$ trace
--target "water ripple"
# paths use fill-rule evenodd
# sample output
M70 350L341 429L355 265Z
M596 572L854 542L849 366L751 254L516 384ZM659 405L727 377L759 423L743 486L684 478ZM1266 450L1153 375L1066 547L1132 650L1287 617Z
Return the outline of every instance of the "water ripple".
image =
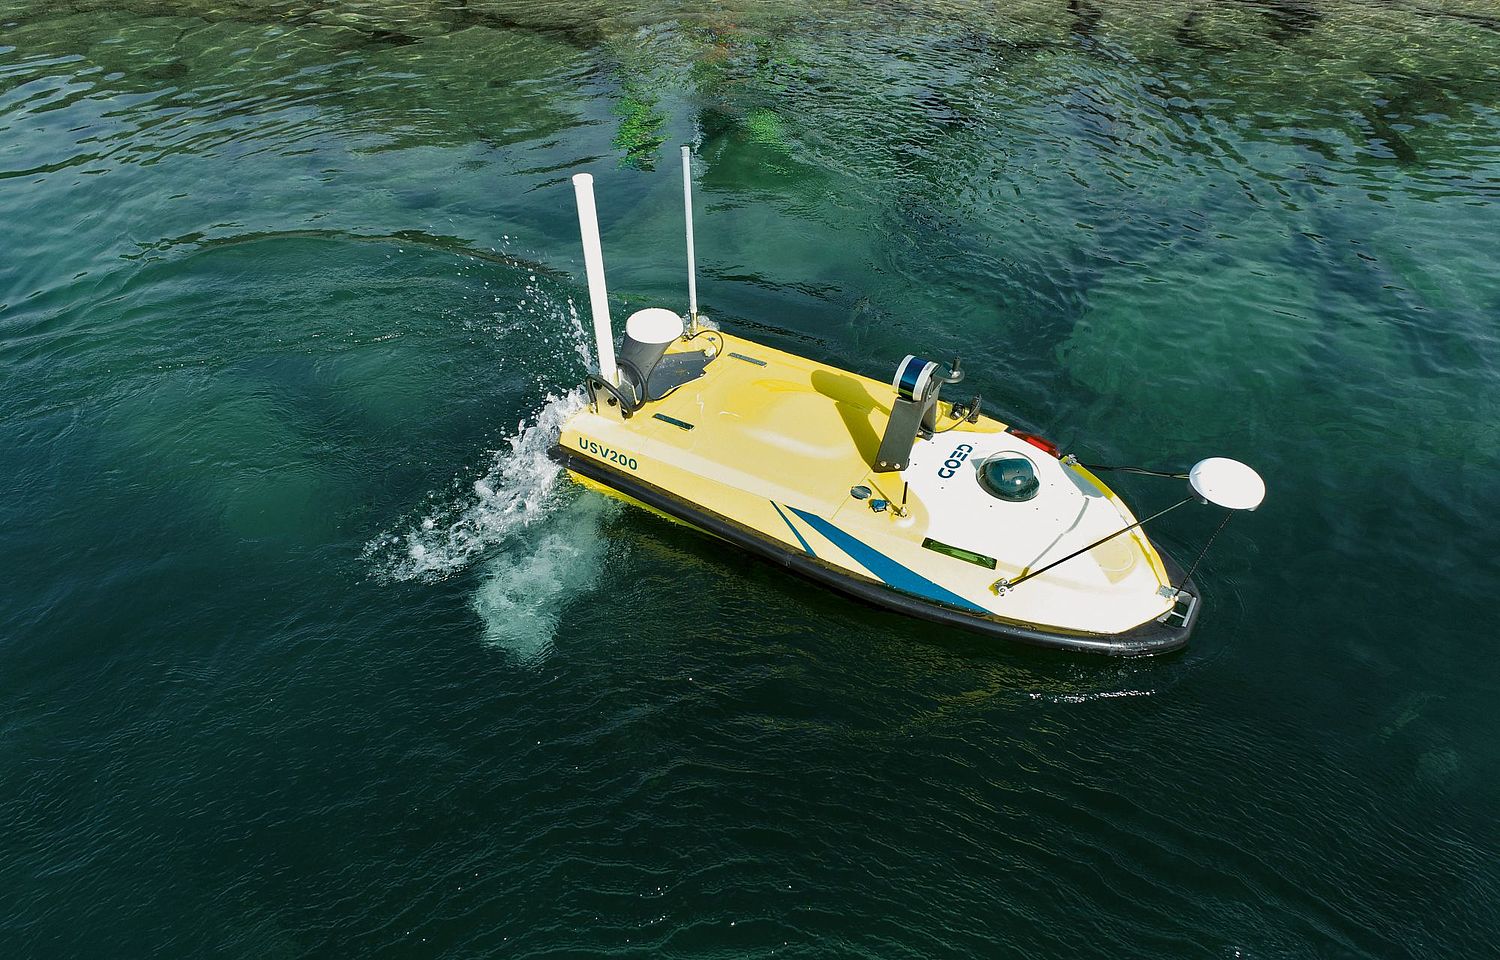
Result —
M1430 4L1089 2L667 5L530 2L18 2L0 30L0 356L11 376L0 400L0 554L7 558L0 668L0 956L580 956L1478 956L1500 928L1493 671L1483 618L1496 589L1492 498L1500 452L1493 206L1500 197L1500 34L1484 0ZM987 405L1099 459L1170 464L1217 452L1253 460L1273 482L1266 508L1229 526L1201 568L1206 607L1195 648L1182 658L1122 666L1012 649L854 605L676 526L574 489L545 455L588 361L569 172L595 173L616 312L683 301L676 143L695 143L701 292L711 315L768 342L875 375L909 351L961 354ZM1217 522L1204 511L1159 528L1163 545L1189 555ZM1131 502L1152 503L1162 488L1126 481Z

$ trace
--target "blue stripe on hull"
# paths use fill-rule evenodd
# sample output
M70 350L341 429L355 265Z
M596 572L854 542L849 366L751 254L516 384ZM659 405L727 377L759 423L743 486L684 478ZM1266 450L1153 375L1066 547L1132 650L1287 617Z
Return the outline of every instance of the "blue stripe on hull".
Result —
M780 506L773 501L770 501L778 513L801 545L805 552L810 556L816 557L815 553L801 533L795 527L782 510Z
M788 505L790 510L816 531L888 585L907 593L967 610L985 614L989 611L926 578L883 554L822 518Z

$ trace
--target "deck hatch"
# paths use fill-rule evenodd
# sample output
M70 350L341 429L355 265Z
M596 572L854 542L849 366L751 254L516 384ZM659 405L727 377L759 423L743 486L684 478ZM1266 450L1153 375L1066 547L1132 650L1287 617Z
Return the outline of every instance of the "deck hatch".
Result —
M997 567L996 559L968 550L937 541L931 538L923 538L922 547L944 555L993 570Z

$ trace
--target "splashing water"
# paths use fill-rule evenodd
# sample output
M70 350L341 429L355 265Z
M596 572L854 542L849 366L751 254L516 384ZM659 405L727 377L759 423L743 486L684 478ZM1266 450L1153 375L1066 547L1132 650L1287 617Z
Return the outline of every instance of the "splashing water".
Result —
M533 422L522 421L502 449L497 452L487 472L473 483L472 495L437 508L404 534L394 533L380 536L366 546L365 556L383 566L385 575L397 580L440 580L466 567L486 549L501 544L505 538L544 518L562 502L557 482L561 470L547 455L564 422L584 404L581 388L562 396L548 394L546 403Z
M549 391L535 419L521 421L468 493L440 505L405 530L382 535L366 545L365 556L386 577L396 580L437 582L466 568L487 552L496 554L483 563L481 583L470 602L482 622L484 641L531 663L541 659L550 647L564 600L593 582L606 546L598 525L612 504L597 498L569 498L559 484L560 469L547 455L566 421L584 405L584 392L579 387L563 395ZM527 340L534 349L522 352L566 363L576 356L588 368L594 363L574 300L562 304L531 274L524 285L522 299L489 320L471 320L498 338ZM545 518L548 526L538 534L529 530ZM539 387L552 377L537 373Z
M604 561L607 540L601 528L603 520L617 505L601 497L590 496L576 499L554 513L539 536L485 562L483 582L472 599L472 607L484 623L483 642L509 652L524 663L537 663L550 649L565 601L593 584Z

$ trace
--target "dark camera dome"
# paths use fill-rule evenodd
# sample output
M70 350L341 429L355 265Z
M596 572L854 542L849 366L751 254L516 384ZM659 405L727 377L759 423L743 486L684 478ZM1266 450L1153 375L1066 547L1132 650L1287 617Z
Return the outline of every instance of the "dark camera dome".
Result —
M993 497L1010 502L1022 502L1032 499L1037 493L1040 486L1033 463L1023 454L1007 452L990 456L977 467L977 479L982 488Z

